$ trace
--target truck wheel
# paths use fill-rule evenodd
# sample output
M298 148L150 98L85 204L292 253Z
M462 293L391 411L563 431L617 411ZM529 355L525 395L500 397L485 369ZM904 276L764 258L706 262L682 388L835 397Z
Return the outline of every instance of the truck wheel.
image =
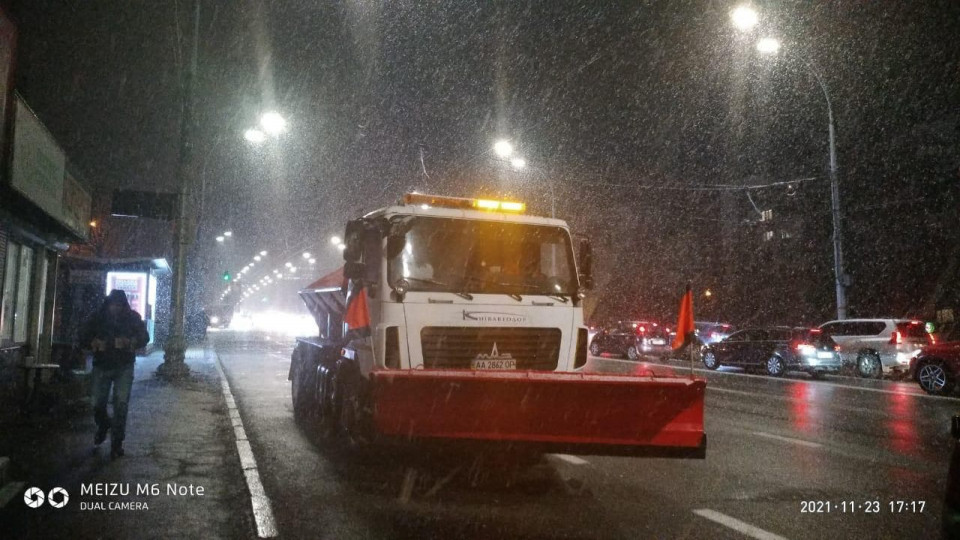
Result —
M590 344L589 350L591 355L594 356L599 356L603 353L598 343L594 342Z
M295 351L292 358L293 368L293 372L291 382L291 393L292 397L294 418L297 423L303 425L310 419L313 400L312 384L310 384L310 370L304 369L304 361L301 355Z
M356 363L349 361L345 362L341 361L337 367L334 386L333 405L333 416L336 420L340 431L350 446L357 446L368 443L372 437L372 413L368 389Z
M627 351L627 355L628 359L635 361L639 359L639 354L637 350L636 346L632 345L628 347Z

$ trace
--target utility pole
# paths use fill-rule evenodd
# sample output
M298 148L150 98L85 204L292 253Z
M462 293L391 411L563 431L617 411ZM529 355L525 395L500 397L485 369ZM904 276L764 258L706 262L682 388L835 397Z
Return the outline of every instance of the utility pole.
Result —
M847 278L844 272L842 240L842 219L840 207L840 198L837 166L834 119L831 102L827 87L817 71L811 64L807 62L808 67L820 86L826 101L828 116L829 172L831 187L831 209L833 229L832 237L834 254L834 265L837 313L837 319L842 320L847 318L846 282Z
M189 165L192 158L190 144L193 125L193 88L197 70L200 11L200 0L195 0L193 41L190 63L184 78L183 97L181 106L180 141L177 172L178 188L178 199L175 229L175 247L176 251L171 294L171 316L169 336L164 350L164 361L158 368L158 374L166 378L181 378L187 376L190 370L185 361L186 344L184 328L184 309L186 290L187 253L190 242L188 222L188 205L190 189L190 176Z

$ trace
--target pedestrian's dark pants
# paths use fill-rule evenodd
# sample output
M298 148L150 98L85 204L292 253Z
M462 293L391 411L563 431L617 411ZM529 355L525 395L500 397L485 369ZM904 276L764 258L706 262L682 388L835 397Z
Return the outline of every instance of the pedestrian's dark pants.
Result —
M128 405L134 374L134 365L131 361L128 365L113 368L93 367L94 415L98 428L102 430L111 428L111 443L116 446L121 444L124 439ZM113 387L113 418L111 419L107 412L107 404L110 396L111 386Z

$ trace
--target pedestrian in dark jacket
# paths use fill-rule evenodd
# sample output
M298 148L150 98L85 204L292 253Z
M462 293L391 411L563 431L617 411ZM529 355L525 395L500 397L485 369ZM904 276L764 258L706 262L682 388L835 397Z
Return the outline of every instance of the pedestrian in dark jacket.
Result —
M98 446L106 439L107 432L111 431L111 457L124 456L123 446L129 398L133 380L136 350L145 347L149 341L149 336L140 315L130 308L126 295L123 290L112 290L98 311L85 325L80 336L80 346L93 352L93 379L94 413L97 429L93 443ZM108 415L106 407L113 387L113 419Z

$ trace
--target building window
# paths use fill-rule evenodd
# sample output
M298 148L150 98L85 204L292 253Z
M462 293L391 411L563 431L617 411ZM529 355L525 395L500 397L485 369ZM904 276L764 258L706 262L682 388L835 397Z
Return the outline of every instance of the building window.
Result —
M773 240L774 235L774 231L765 231L763 236L764 240L765 241L769 241Z
M9 241L7 251L2 294L2 310L0 310L0 341L22 343L26 342L29 328L30 312L30 295L33 282L33 275L32 268L34 260L34 250L28 247Z

